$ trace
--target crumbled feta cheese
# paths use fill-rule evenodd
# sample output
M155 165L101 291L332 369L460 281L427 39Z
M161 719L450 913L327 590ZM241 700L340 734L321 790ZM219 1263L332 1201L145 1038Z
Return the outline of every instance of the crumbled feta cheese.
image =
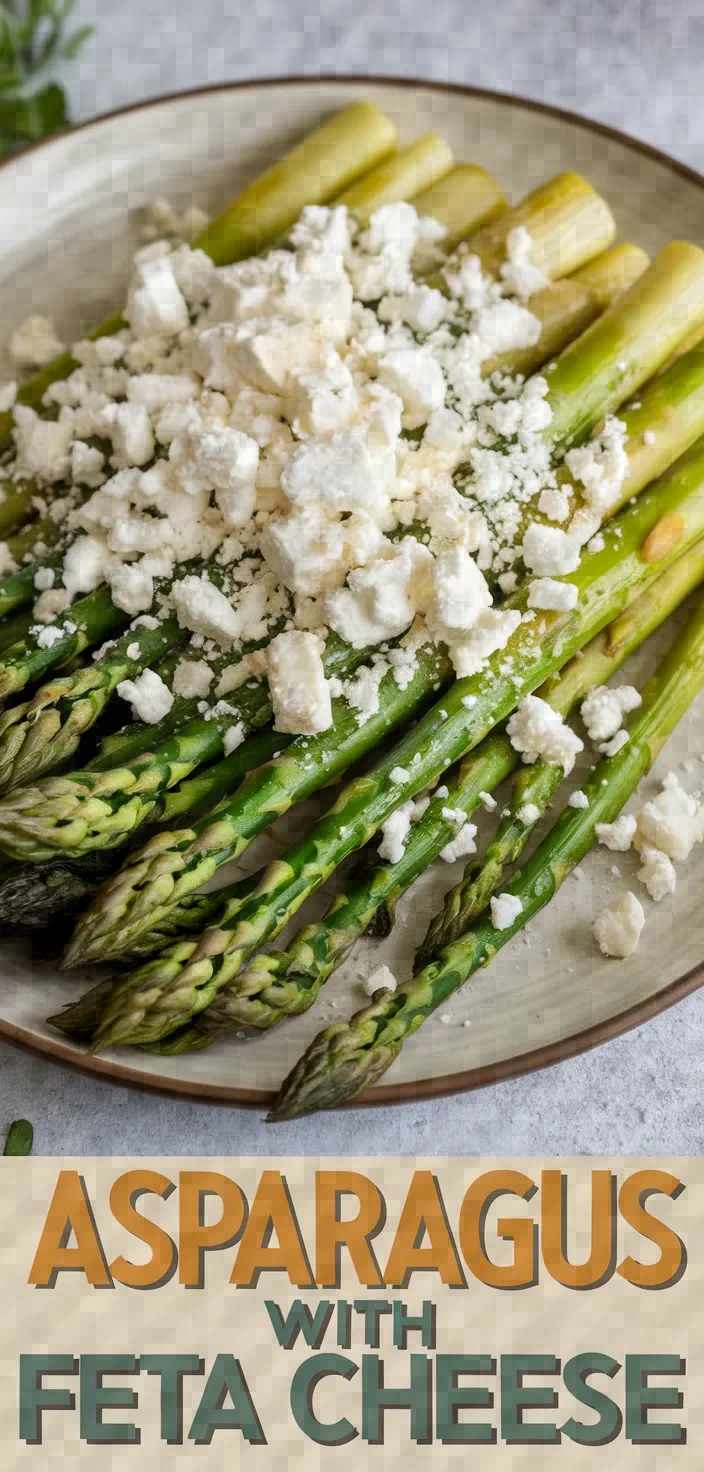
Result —
M674 893L676 886L676 873L671 858L661 850L646 843L642 843L639 850L642 864L637 873L637 878L643 883L652 899L657 902L661 901L666 895Z
M631 815L622 814L613 823L597 823L595 831L598 841L610 850L617 852L627 852L631 847L636 830L636 818Z
M304 596L315 597L326 590L339 586L344 580L347 565L345 555L345 529L343 524L330 519L315 505L266 525L260 537L260 549L266 561L283 584L293 592Z
M154 438L148 413L143 404L128 402L110 404L103 409L101 417L107 433L111 436L113 447L112 463L119 469L131 466L140 466L148 463L154 456Z
M405 538L388 558L378 560L367 567L355 569L349 574L347 587L327 593L325 600L325 620L333 630L354 647L361 648L398 637L411 624L417 613L424 613L430 602L430 573L434 562L430 551L412 538Z
M70 466L70 452L73 435L73 424L71 419L61 417L57 420L44 420L31 407L17 403L13 410L15 425L14 435L17 454L16 467L19 473L42 484L52 484L67 477Z
M480 791L478 795L481 802L486 811L491 812L495 811L497 807L497 801L489 791Z
M136 264L135 274L129 290L125 315L133 331L138 338L178 334L189 326L188 306L177 282L170 257L162 255L152 259L142 260Z
M528 601L528 608L561 611L569 611L575 607L578 599L578 590L575 584L558 581L552 578L536 578L529 584Z
M530 764L540 759L548 762L562 765L566 775L571 771L576 756L583 748L583 742L564 722L558 712L536 695L527 695L521 702L507 724L507 733L514 749L520 753L524 762Z
M152 576L143 563L130 563L118 562L111 565L107 570L113 600L118 607L131 616L145 612L151 605L154 599L154 584Z
M578 788L571 794L568 800L568 806L577 809L583 810L589 808L589 800L585 792Z
M629 734L626 730L622 729L615 734L609 741L601 744L599 750L608 757L613 757L629 742Z
M674 862L683 862L688 858L693 846L704 839L704 805L699 805L696 800L682 788L675 774L670 773L664 782L660 793L653 799L645 803L637 821L636 847L640 849L646 844L663 852Z
M428 626L436 637L450 643L459 631L463 632L471 630L483 610L492 606L492 596L485 578L477 564L464 547L457 546L449 550L439 553L432 566L433 591L433 601L428 614Z
M440 291L425 284L414 285L404 292L394 296L384 296L379 305L378 314L381 321L390 323L405 322L414 333L425 335L432 334L449 314L449 306L447 298Z
M632 892L627 891L621 897L605 907L595 921L592 928L594 936L603 954L610 957L627 958L635 952L645 920L644 908Z
M146 669L134 680L124 680L117 685L117 694L132 705L133 718L149 724L155 724L164 718L169 712L173 703L173 696L167 685L154 670Z
M293 630L276 635L267 648L267 670L274 715L274 728L279 731L300 734L312 734L328 729L332 724L331 696L322 661L323 643L316 634L302 631Z
M606 543L603 534L599 533L590 538L587 544L587 549L591 554L595 554L604 550Z
M243 722L238 722L227 729L224 734L223 739L223 748L225 757L227 757L244 743L246 736L245 726Z
M625 443L627 439L626 426L623 422L611 416L607 416L601 433L584 446L568 451L565 460L568 470L584 487L584 496L587 506L602 519L611 513L619 504L623 485L628 474L629 464Z
M396 809L382 825L382 840L378 849L378 854L380 858L392 864L400 862L404 853L406 840L409 832L413 817L414 802L411 800Z
M49 567L41 567L36 573L33 580L35 589L40 592L45 591L53 587L55 579L55 570Z
M77 538L69 547L65 553L62 572L64 587L72 599L77 593L90 593L103 582L112 562L112 556L105 543L99 538L87 535Z
M138 641L134 641L127 646L126 654L129 659L134 661L140 658L140 645Z
M49 318L38 315L31 315L11 335L9 351L12 361L23 369L40 369L46 366L65 351L65 345L59 338L53 323Z
M230 645L241 635L241 621L236 610L222 592L205 576L190 575L174 583L171 593L178 621L181 627L215 640L224 648Z
M591 742L606 742L617 733L622 725L624 716L640 707L642 699L639 693L633 686L624 685L619 687L597 686L588 693L581 706L581 716Z
M520 822L527 827L536 823L541 815L540 808L534 803L529 802L524 804L518 811L517 815Z
M324 368L317 372L302 372L293 379L291 398L291 423L295 434L300 437L320 437L333 435L347 427L358 411L358 398L356 386L350 370L337 353L332 353Z
M400 766L395 766L389 774L389 778L392 783L396 785L401 785L407 783L410 779L410 772L406 769Z
M210 665L204 660L190 660L182 658L178 662L175 668L172 681L172 688L175 695L185 698L201 698L207 694L214 676L214 672Z
M0 412L7 412L12 408L16 401L17 395L17 383L14 379L5 383L0 386Z
M36 636L36 641L39 648L44 649L49 649L62 640L65 635L65 630L55 625L49 624L42 628Z
M361 981L360 986L366 996L371 997L378 991L392 992L396 990L397 984L395 977L387 965L383 965L378 968L367 978Z
M256 495L255 483L259 461L259 446L253 438L239 430L226 426L215 425L207 427L189 425L172 440L169 451L169 460L181 489L189 496L196 497L215 490L217 503L228 526L242 526L249 520L254 510Z
M127 381L127 400L141 404L152 415L169 405L186 403L197 398L200 392L200 380L193 373L171 374L148 373L130 376Z
M95 488L105 481L105 456L98 448L89 445L81 440L75 440L71 447L71 478L74 484Z
M551 578L565 576L577 570L580 562L580 549L578 543L566 532L556 527L533 523L527 527L524 534L522 551L526 567L540 578Z
M440 859L447 863L452 863L463 857L476 853L476 840L477 829L476 825L468 821L465 814L459 810L443 810L443 817L447 811L455 812L460 811L462 821L454 836L443 848L440 853ZM448 821L455 822L454 817Z
M294 507L299 508L318 503L327 513L371 511L383 513L394 464L392 452L377 449L356 431L344 431L327 442L312 441L300 443L293 452L281 476L281 488Z
M537 510L551 521L563 522L568 519L570 511L570 499L568 494L564 489L554 486L547 487L541 492L537 504Z
M491 920L496 929L501 930L510 929L524 909L521 901L518 897L505 893L496 896L492 896L490 902Z
M526 227L521 225L515 227L508 233L506 241L507 259L500 269L500 276L506 292L524 300L549 285L549 277L543 269L530 260L533 247L533 241Z
M441 366L428 348L411 345L391 349L379 359L379 381L400 396L404 406L406 422L409 428L424 423L432 412L443 406L446 392L446 385Z
M469 632L453 639L449 647L453 666L458 677L464 678L478 673L492 654L505 648L509 640L521 623L521 614L517 610L493 609L483 609Z

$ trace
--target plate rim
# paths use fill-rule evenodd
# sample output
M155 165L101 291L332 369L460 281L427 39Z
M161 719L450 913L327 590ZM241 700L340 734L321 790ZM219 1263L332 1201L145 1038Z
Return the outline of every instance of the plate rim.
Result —
M316 73L257 77L221 82L165 93L98 114L0 161L0 177L30 156L60 145L65 139L120 118L161 106L221 93L291 86L310 87L330 83L365 89L376 85L427 90L485 100L542 114L612 140L657 163L704 190L704 174L661 149L626 132L573 111L519 94L459 83L441 82L429 78L370 73ZM472 1091L533 1073L594 1049L646 1023L704 986L704 959L651 996L572 1035L493 1063L437 1077L376 1086L340 1107L350 1109L412 1103ZM126 1064L78 1051L70 1045L39 1034L0 1016L0 1036L20 1047L89 1076L166 1097L176 1097L224 1105L266 1107L273 1101L275 1092L150 1075Z

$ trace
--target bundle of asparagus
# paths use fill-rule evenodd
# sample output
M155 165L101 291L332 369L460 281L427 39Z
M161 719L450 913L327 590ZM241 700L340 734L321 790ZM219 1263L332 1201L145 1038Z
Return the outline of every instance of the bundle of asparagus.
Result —
M405 1040L477 970L485 965L548 903L594 843L598 824L613 822L654 761L665 742L704 685L704 601L700 597L693 616L642 693L642 705L628 727L628 740L615 755L602 759L585 784L586 807L578 809L569 806L504 892L517 902L517 915L511 924L499 929L489 918L478 919L453 941L434 951L409 982L390 993L380 993L347 1024L335 1025L320 1033L283 1084L270 1117L276 1121L346 1102L378 1080L398 1055Z
M611 674L703 577L704 563L704 352L704 255L685 243L665 247L651 265L635 245L613 246L613 223L606 204L577 175L562 175L512 208L483 169L455 163L445 142L432 134L396 153L394 128L375 108L357 105L322 127L231 205L194 244L218 263L241 260L288 238L304 206L334 205L308 218L307 250L348 211L363 228L347 267L356 299L355 372L367 395L401 391L405 440L430 450L425 493L386 526L385 568L394 556L440 562L439 545L461 554L442 605L411 607L402 627L361 636L344 620L304 679L327 684L329 717L320 727L282 723L265 651L292 615L304 630L300 577L284 575L261 634L210 642L206 685L192 683L205 635L189 642L177 598L184 579L221 589L235 611L272 551L245 543L222 563L219 546L156 581L150 616L134 619L104 581L38 627L24 611L38 589L71 589L72 533L52 511L65 487L28 484L7 461L0 524L18 570L0 580L0 694L6 698L64 668L0 717L0 850L27 863L0 880L0 918L80 906L102 883L68 941L66 964L115 958L143 962L123 979L102 982L54 1024L97 1048L128 1043L176 1053L205 1045L233 1027L265 1028L307 1007L358 936L382 915L390 923L395 902L519 761L504 724L525 696L536 690L561 717ZM557 790L564 768L554 760L520 771L511 805L480 868L472 865L425 940L424 959L465 935ZM360 1091L390 1060L398 1033L361 1015L340 1038L340 1067L331 1032L284 1087L279 1114L322 1106ZM372 767L346 784L331 810L273 866L206 896L196 891L291 805L318 791L403 727L410 728ZM399 810L438 782L407 833L400 857L368 864L316 925L305 927L283 953L259 953L321 884ZM74 772L52 776L114 712L117 689L132 688L153 666L159 691L175 684L162 709L102 740L95 756ZM450 634L476 575L487 616L484 643L465 671ZM410 286L399 266L399 245L383 229L427 217L435 220ZM66 356L20 390L21 405L52 410L51 387L78 370L78 360ZM237 277L239 331L261 331L261 287ZM432 462L433 445L464 434L451 491ZM318 429L295 419L279 389L278 406L300 442L319 435L328 447L341 420ZM641 754L649 737L650 686L630 740ZM695 690L689 676L656 731L667 731ZM400 1018L398 1037L413 1029L404 996L417 998L415 982L383 1018ZM72 504L83 517L103 495L72 487ZM223 397L225 357L210 362L215 396ZM227 330L210 312L184 334ZM148 825L151 836L122 863L120 850ZM265 406L260 362L254 377L253 416ZM95 332L110 339L125 328L129 310ZM326 484L331 508L348 508L334 478ZM695 635L671 657L686 664L698 648ZM589 846L594 830L580 812L578 841ZM636 772L637 762L613 757L611 771ZM0 427L9 443L12 414Z

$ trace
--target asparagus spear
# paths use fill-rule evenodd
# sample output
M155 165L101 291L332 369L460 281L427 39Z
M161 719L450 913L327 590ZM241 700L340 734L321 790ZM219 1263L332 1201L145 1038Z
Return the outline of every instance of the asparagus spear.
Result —
M518 770L508 807L483 858L469 863L461 881L446 894L442 910L432 920L416 955L416 965L422 965L465 932L486 907L492 895L501 887L507 868L516 862L565 777L561 765L540 761ZM575 659L539 693L564 717L595 686L604 682L636 648L704 578L704 543L698 543L583 651L583 658Z
M241 878L220 893L188 896L182 905L162 925L149 932L134 954L135 964L141 956L149 957L189 932L198 932L218 908L225 893L234 911L255 889L261 877L258 871ZM94 1033L116 984L114 976L102 980L74 1002L67 1005L59 1013L47 1018L47 1023L75 1040L89 1040Z
M482 918L456 941L440 950L422 970L392 993L379 994L348 1023L335 1025L321 1032L283 1083L269 1118L276 1121L340 1104L360 1094L379 1079L399 1053L406 1038L417 1031L423 1022L539 912L553 897L573 868L585 857L593 843L597 823L613 821L704 684L704 600L700 600L693 617L643 691L643 704L628 726L630 739L615 756L601 760L585 786L589 806L584 810L567 807L545 839L505 891L520 901L521 910L512 925L501 931Z
M123 861L119 849L96 850L78 859L56 858L41 864L7 864L0 872L0 928L36 931L76 915L92 897L99 885L117 871ZM230 755L195 777L180 783L176 789L163 793L149 813L149 826L172 827L174 822L185 818L194 821L208 813L234 791L247 773L273 757L275 750L282 749L293 739L266 728L253 734ZM179 934L181 913L194 914L203 896L187 896L183 906L178 906L164 923L163 932L172 938ZM167 942L156 942L156 927L140 944L140 954L154 954ZM52 948L61 951L68 937L68 930ZM203 925L210 920L203 913ZM187 930L194 926L185 924Z
M212 221L192 244L207 253L220 266L252 255L272 244L292 226L306 204L326 203L393 152L398 137L394 124L373 103L359 102L342 109L287 152L276 163L251 183ZM38 409L50 384L69 375L79 364L67 352L20 387L17 400ZM113 335L125 325L121 312L115 312L93 332L94 337ZM13 426L12 411L0 413L0 450L10 443Z
M483 375L488 377L495 372L528 375L555 357L643 275L649 263L648 255L636 245L624 243L605 251L569 276L553 282L530 298L529 309L541 322L540 336L535 346L497 355L485 361L482 368Z
M59 852L72 857L121 844L149 817L158 818L160 797L196 768L223 755L228 731L240 724L244 731L263 725L271 711L267 690L258 682L252 687L243 686L236 701L211 701L209 711L190 720L159 745L130 762L102 770L91 767L61 776L44 778L37 784L13 790L0 805L0 844L14 857L44 862ZM333 639L324 665L329 674L351 674L369 655L371 650L355 649ZM308 764L309 738L302 738L304 788L313 790ZM340 769L334 752L331 774ZM383 721L378 729L382 734L387 728Z
M364 845L400 802L433 784L443 772L509 714L519 699L539 686L704 534L704 446L702 442L665 477L613 520L602 552L587 557L574 577L579 593L578 607L570 613L550 613L538 624L522 622L504 649L489 659L481 674L457 681L403 739L369 771L346 786L331 809L302 841L288 850L285 861L270 865L255 896L242 907L232 928L225 920L206 931L187 956L178 947L124 980L115 992L93 1046L158 1041L207 1006L255 949L279 932L301 905L347 856ZM247 806L259 783L255 773L237 801L221 810L212 824L160 839L135 856L121 874L105 885L78 924L66 958L67 964L118 955L209 877L222 862L242 852ZM509 603L522 611L527 595L523 589ZM382 710L388 695L383 680L380 690Z
M400 897L440 853L457 831L442 812L462 810L469 819L480 806L486 793L492 791L516 767L517 756L504 730L493 731L462 763L452 779L446 779L447 794L432 798L426 812L410 830L401 859L396 864L372 859L344 893L336 895L322 919L301 929L284 951L256 955L241 973L219 991L210 1006L187 1027L166 1040L158 1050L171 1055L203 1047L235 1027L269 1028L286 1016L304 1012L314 1001L321 987L380 912L392 912ZM605 682L704 577L704 545L703 541L681 558L556 676L537 692L565 717L594 685ZM423 943L429 957L468 928L502 878L503 863L516 860L533 826L516 817L523 802L534 801L539 783L529 780L543 763L520 772L527 777L524 796L517 795L512 803L513 819L506 819L477 869L490 880L477 910L463 907L451 926L433 933L440 941ZM561 767L548 767L552 780L544 807L565 775ZM206 924L216 923L214 905ZM502 851L498 847L501 831L506 834Z
M455 183L449 179L454 161L452 150L446 140L436 133L429 132L379 164L335 197L335 204L346 206L355 217L359 225L366 224L376 210L389 203L415 199L419 194L447 178L447 191L455 195ZM469 193L469 180L462 178L462 193ZM480 219L489 211L483 208Z
M27 637L6 650L0 665L0 701L22 689L57 664L63 663L122 629L128 621L128 616L116 607L106 585L102 585L94 592L76 602L51 625L52 643L46 637L46 629L42 627L38 633L33 633L31 627Z
M507 208L506 198L499 184L481 167L468 164L456 164L448 173L412 197L419 217L432 217L445 226L446 234L441 244L444 252L452 252L464 240L480 227L496 217Z
M33 779L66 761L76 749L83 735L97 719L120 682L136 676L182 638L182 631L176 618L169 618L159 623L155 630L141 626L131 629L117 640L106 657L71 674L59 675L41 687L30 701L12 707L0 716L0 793L28 778ZM32 667L24 654L21 661L23 671ZM26 650L32 641L28 638L22 641ZM4 668L0 664L0 690ZM20 661L15 657L15 670Z

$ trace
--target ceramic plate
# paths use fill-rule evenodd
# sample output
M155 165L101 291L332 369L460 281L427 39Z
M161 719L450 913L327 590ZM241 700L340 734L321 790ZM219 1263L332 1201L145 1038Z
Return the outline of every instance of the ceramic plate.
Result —
M651 251L675 236L704 239L704 179L631 139L564 113L504 96L419 82L357 79L289 79L224 86L156 101L91 122L4 165L0 172L0 316L3 341L29 312L50 312L67 339L78 337L121 301L144 206L160 195L215 211L249 179L333 110L355 99L371 98L397 120L404 141L432 127L447 136L457 157L485 165L514 199L561 169L584 172L614 208L621 238L632 238ZM595 851L544 914L452 1003L428 1023L365 1102L393 1102L477 1086L557 1061L644 1021L704 981L701 905L704 851L696 849L673 898L656 907L643 895L648 924L639 949L629 961L604 960L591 940L590 925L598 907L619 888L635 886L636 856ZM0 970L0 1032L56 1058L135 1084L203 1098L263 1104L318 1028L362 1005L359 979L384 960L401 979L445 888L459 877L460 866L437 865L402 905L393 935L385 942L362 941L307 1015L254 1040L233 1038L191 1057L162 1060L127 1051L93 1060L50 1033L42 1019L84 989L92 974L65 976L32 966L23 948L5 942ZM703 782L704 704L701 700L678 730L646 788L654 791L657 774L674 767L691 791ZM283 847L317 809L300 810L247 851L249 869ZM638 683L652 666L654 643L625 670Z

